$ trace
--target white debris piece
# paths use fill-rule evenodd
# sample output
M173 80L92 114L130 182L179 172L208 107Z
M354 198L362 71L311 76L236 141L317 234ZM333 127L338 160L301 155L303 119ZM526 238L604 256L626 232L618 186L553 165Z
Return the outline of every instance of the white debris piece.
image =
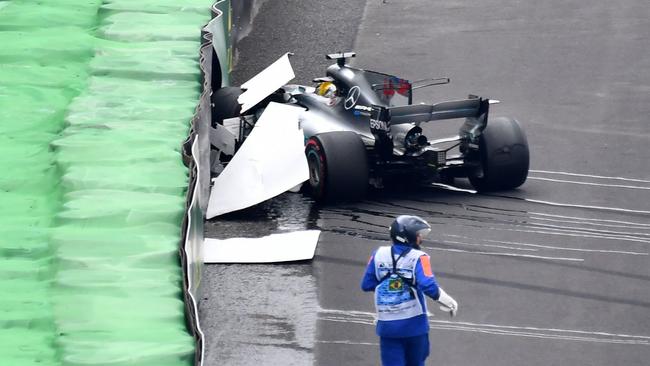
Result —
M295 74L289 61L289 53L287 53L265 69L245 83L241 85L241 88L247 90L238 97L238 102L242 105L241 114L243 114L248 110L294 78Z
M259 238L244 238L216 239L206 238L204 242L203 255L204 263L266 263L308 260L313 258L320 234L320 230L309 230L286 233L273 234Z
M278 195L309 179L308 165L304 151L304 137L303 132L299 127L299 116L303 109L298 107L274 103L270 103L241 147L223 171L214 181L210 196L206 217L210 218L230 212L249 207Z

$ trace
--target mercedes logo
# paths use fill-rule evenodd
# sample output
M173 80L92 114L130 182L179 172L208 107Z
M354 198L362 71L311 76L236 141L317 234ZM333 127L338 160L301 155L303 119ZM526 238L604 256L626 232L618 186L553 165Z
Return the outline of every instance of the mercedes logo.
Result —
M352 108L356 105L360 95L360 88L357 86L355 86L350 89L344 102L344 106L346 110L348 110Z

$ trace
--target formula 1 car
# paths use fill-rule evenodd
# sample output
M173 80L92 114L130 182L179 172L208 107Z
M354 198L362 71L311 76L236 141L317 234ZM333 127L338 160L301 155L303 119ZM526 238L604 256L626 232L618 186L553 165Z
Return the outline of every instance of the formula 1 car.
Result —
M337 62L327 68L326 76L314 79L315 87L286 84L286 80L294 77L291 70L285 79L277 67L268 71L261 81L244 83L241 87L224 87L213 92L213 127L235 124L237 150L246 139L266 108L276 103L300 108L299 124L302 130L309 174L308 184L304 185L316 200L354 200L362 198L370 186L382 188L386 180L392 179L414 181L424 185L449 182L458 177L467 177L477 191L490 191L516 188L526 182L529 166L529 151L526 136L519 123L511 118L489 118L489 107L497 101L470 95L467 99L428 104L412 104L414 90L426 86L448 83L449 79L431 79L413 83L395 76L351 67L345 61L355 53L350 52L326 55ZM444 138L424 136L422 123L455 118L464 119L456 135ZM222 162L226 164L231 155L220 154ZM288 53L285 60L279 63L288 64Z

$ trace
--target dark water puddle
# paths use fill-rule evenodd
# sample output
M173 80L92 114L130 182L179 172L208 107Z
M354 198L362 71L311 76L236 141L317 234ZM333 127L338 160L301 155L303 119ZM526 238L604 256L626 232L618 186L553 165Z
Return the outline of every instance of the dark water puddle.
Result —
M300 230L307 230L318 229L319 212L314 202L309 198L301 194L287 193L247 209L224 215L205 222L205 233L206 237L223 239L235 237L259 237L281 232L290 232Z

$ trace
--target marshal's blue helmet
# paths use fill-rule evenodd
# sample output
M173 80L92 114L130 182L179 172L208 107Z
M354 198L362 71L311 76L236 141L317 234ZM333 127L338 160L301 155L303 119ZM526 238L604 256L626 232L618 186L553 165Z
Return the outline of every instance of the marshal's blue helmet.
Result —
M431 230L431 226L423 219L417 216L407 215L401 215L396 218L390 227L390 236L394 243L397 243L412 246L417 246L417 236L425 237Z

